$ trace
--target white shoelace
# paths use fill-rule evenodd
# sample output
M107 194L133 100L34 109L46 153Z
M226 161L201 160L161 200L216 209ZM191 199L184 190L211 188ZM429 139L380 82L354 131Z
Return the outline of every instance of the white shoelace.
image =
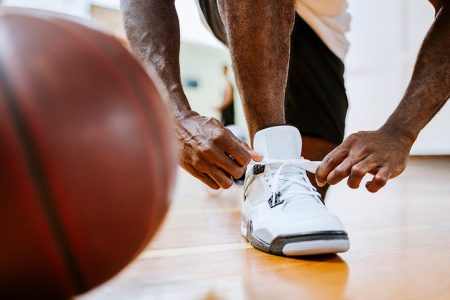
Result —
M280 179L283 179L291 183L295 183L306 188L306 190L302 192L302 195L311 196L315 197L320 199L320 194L316 191L315 187L310 184L302 178L302 179L293 178L289 177L281 178L283 170L287 167L296 167L301 169L300 174L301 172L303 176L307 176L305 170L310 172L315 173L321 161L310 161L303 158L298 159L290 160L267 160L258 163L265 165L274 166L279 166L275 173L271 183L271 189L272 197L273 201L276 201L276 196L279 187ZM283 195L287 200L291 197L288 196L297 196L290 193L289 192Z

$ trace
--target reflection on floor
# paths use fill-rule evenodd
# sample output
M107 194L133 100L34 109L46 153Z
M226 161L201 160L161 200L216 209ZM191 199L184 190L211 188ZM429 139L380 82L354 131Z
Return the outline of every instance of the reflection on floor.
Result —
M351 190L342 183L331 189L327 201L327 206L342 219L349 233L351 241L351 250L343 255L300 259L278 257L265 254L250 247L239 235L239 215L240 191L238 187L218 193L209 193L205 187L184 173L180 172L173 205L164 225L151 245L139 258L117 277L80 299L256 299L367 299L450 299L450 158L414 158L402 176L392 181L379 193L371 194L363 189Z

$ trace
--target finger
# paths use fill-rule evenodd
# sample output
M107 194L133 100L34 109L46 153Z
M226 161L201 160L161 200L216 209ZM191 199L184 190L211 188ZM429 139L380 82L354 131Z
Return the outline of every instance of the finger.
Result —
M343 147L342 144L332 151L323 159L316 172L316 180L317 184L321 187L326 184L328 175L347 157L348 151L347 147Z
M225 189L226 189L230 188L233 184L233 180L232 180L231 176L227 175L224 171L220 169L215 167L211 167L208 174L210 177L214 179L217 184L219 184L219 186Z
M326 180L329 184L333 185L338 183L350 175L351 168L362 160L362 158L358 157L351 156L347 156L342 163L339 164L334 170L329 173Z
M229 133L233 141L239 144L245 150L250 154L252 160L257 162L262 161L264 157L263 156L262 154L256 151L252 148L246 143L238 138L227 128L226 129Z
M347 184L350 188L357 189L365 175L371 171L377 168L377 164L369 158L367 158L352 166L351 168L349 177L347 181Z
M198 171L192 166L187 164L183 164L182 167L193 176L195 177L207 185L211 188L216 190L220 188L220 186L209 176L208 175Z
M207 174L210 177L221 187L225 189L226 189L230 188L233 184L233 180L232 180L230 175L227 174L222 170L204 161L202 161L197 164L196 168L200 171Z
M245 171L245 168L241 166L234 160L232 158L225 154L223 154L222 157L218 158L214 161L215 165L229 174L236 179L241 178Z
M245 150L249 152L253 161L258 162L262 161L264 158L264 156L260 153L253 149L246 143L242 141L239 141L241 145Z
M376 173L372 180L366 183L366 189L370 192L374 193L381 189L382 187L386 185L387 182L390 178L391 172L389 168L387 167L383 167Z
M206 162L210 164L210 165L214 165L218 167L235 178L240 178L244 172L244 168L237 163L237 162L224 152L224 150L211 144L209 146L202 149L198 151L198 156Z
M228 155L232 156L232 157L240 166L244 167L251 161L252 157L249 151L243 146L241 141L239 140L230 132L229 136L226 138L222 140L220 145Z

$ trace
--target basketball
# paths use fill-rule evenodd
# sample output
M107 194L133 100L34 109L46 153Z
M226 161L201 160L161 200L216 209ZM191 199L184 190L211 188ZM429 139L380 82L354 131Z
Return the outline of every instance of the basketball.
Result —
M110 279L134 259L154 236L168 209L176 163L175 146L169 119L160 95L151 79L126 48L110 36L91 28L60 17L31 13L6 12L0 15L0 288L0 298L28 298L37 299L64 298L82 293Z

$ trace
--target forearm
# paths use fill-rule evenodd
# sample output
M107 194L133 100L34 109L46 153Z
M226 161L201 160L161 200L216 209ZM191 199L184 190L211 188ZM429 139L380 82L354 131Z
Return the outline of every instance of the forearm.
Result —
M213 189L228 188L233 184L231 177L239 178L243 175L245 166L252 160L259 161L263 158L247 145L238 139L217 120L213 118L201 116L191 110L181 84L179 60L180 40L179 24L174 3L174 0L121 0L121 8L123 13L127 35L133 51L151 70L159 76L168 94L176 122L175 131L179 144L180 166L192 175L205 183Z
M418 55L412 78L400 104L382 128L399 132L404 137L412 143L417 137L420 132L446 102L450 96L450 10L449 1L442 1L443 5L425 39Z
M126 31L132 50L145 65L160 78L169 96L175 117L181 117L190 111L190 107L182 87L180 76L179 56L180 46L180 34L178 17L176 11L174 0L121 0L121 9L123 14Z

